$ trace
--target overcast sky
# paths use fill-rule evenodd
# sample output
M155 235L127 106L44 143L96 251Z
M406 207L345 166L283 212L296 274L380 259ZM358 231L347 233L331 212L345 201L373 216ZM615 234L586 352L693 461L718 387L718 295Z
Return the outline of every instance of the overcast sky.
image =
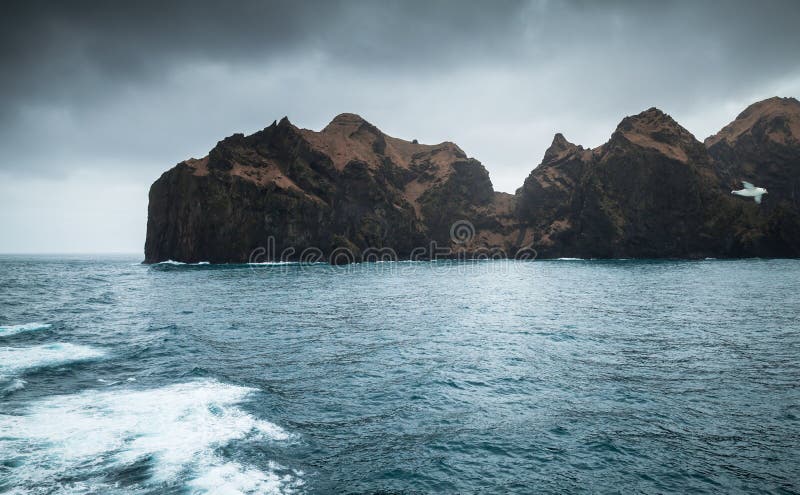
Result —
M591 1L405 2L222 2L161 0L157 2L2 2L0 19L0 252L143 252L148 186L164 171L185 158L204 156L219 139L236 132L251 133L286 115L297 126L319 130L339 112L356 112L390 135L429 143L451 140L486 166L497 190L513 192L540 161L555 132L562 132L572 142L592 147L604 143L623 117L657 105L702 140L726 124L750 103L772 96L800 96L800 1L765 1L607 2Z

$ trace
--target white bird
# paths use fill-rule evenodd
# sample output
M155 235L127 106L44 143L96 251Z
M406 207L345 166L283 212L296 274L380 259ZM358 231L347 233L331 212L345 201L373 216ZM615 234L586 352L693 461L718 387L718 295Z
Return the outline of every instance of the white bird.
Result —
M751 182L742 181L743 189L739 190L735 190L731 191L731 194L747 197L753 197L757 204L761 204L762 196L763 195L768 193L767 189L759 187L755 187Z

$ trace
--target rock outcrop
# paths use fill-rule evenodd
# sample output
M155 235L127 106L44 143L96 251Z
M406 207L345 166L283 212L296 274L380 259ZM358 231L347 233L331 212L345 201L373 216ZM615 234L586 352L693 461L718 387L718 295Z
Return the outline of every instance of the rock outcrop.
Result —
M531 219L541 255L607 258L649 257L702 257L717 254L724 250L714 232L713 205L718 205L727 199L718 187L712 162L704 146L669 116L657 109L652 108L637 115L623 119L607 143L593 150L586 150L565 141L561 135L557 135L542 164L533 171L519 191L518 211L520 220Z
M769 192L760 207L748 204L734 223L735 228L744 231L749 242L747 254L765 256L800 257L800 102L793 98L774 97L749 106L737 118L718 133L706 139L705 144L716 165L723 186L729 189L739 189L741 179L766 187Z
M206 158L186 160L162 175L151 187L145 253L146 263L170 259L188 262L244 262L250 260L256 249L274 244L274 254L284 253L285 259L298 259L308 247L319 251L324 259L340 247L357 256L368 248L391 248L400 257L409 257L414 249L436 241L445 248L451 244L450 227L456 220L467 219L488 230L505 233L501 220L511 214L511 202L507 195L494 192L487 171L479 161L469 158L456 144L445 142L431 146L389 137L356 114L341 114L320 132L297 128L285 118L252 135L235 134L219 142ZM470 249L504 240L484 233L480 236L470 236Z
M540 165L534 169L515 195L495 192L485 167L451 142L429 145L393 138L355 114L341 114L320 132L297 128L285 118L252 135L235 134L219 142L206 158L186 160L162 175L151 187L145 259L149 263L171 259L180 261L249 262L259 248L272 245L271 258L299 259L311 247L319 257L332 261L331 252L353 253L343 261L358 261L365 249L391 248L399 258L434 255L433 246L469 253L501 253L512 257L520 248L534 248L541 257L618 257L677 258L762 256L800 256L800 103L790 98L774 98L750 106L736 120L702 143L668 115L655 108L624 118L605 145L587 150L556 134ZM770 190L761 206L729 194L739 180L748 180ZM470 232L455 233L452 229L461 222Z

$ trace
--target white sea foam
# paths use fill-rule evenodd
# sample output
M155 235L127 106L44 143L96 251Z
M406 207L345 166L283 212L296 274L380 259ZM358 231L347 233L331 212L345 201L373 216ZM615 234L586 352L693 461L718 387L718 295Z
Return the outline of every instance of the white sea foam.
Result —
M265 472L257 469L247 468L236 462L228 462L221 464L212 458L210 462L204 461L205 466L198 477L187 482L193 493L236 494L278 494L289 493L302 486L302 482L289 476L276 474L276 470L285 470L285 468L273 462L269 463L269 470Z
M51 324L34 322L34 323L19 324L17 325L0 326L0 337L14 335L20 333L31 331L41 330L45 329L50 328Z
M74 362L90 360L103 357L105 353L101 350L96 348L68 343L53 343L28 347L0 347L0 377L17 374L27 370L62 365Z
M54 481L67 476L78 476L86 487L85 493L132 493L151 490L160 486L184 486L194 493L247 494L256 493L291 493L302 485L301 472L291 472L274 463L261 470L223 457L216 450L234 441L269 442L286 440L291 436L278 426L255 417L236 406L251 393L252 389L207 380L171 385L148 390L112 389L94 390L72 395L50 397L31 405L26 415L0 417L0 456L17 461L8 473L12 485L30 487L32 492L49 493L55 489ZM133 480L133 485L114 486L118 482L109 478L108 472L121 472L143 464L147 466L147 475Z
M581 258L567 257L563 257L561 258L556 258L557 261L585 261L585 259Z
M153 265L180 265L193 266L206 265L210 265L210 261L202 261L195 263L189 263L172 260L165 260L167 261L158 262Z

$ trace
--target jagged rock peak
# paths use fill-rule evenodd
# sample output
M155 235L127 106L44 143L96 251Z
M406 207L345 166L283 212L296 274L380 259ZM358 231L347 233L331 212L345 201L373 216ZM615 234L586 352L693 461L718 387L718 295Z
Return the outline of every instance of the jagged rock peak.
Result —
M459 155L466 156L465 152L455 143L451 141L445 141L434 146L439 149L451 151Z
M711 147L723 140L732 143L736 142L741 136L752 133L755 128L759 128L760 134L771 140L782 142L789 140L800 141L800 101L792 97L779 97L775 96L752 104L737 116L735 120L726 126L716 134L704 140L707 147Z
M800 114L800 101L792 97L781 97L775 96L752 104L739 114L736 120L745 119L755 114L764 115L776 114L780 113L787 114Z
M693 135L679 124L669 115L654 106L636 115L625 117L620 123L612 136L611 142L617 144L628 142L638 146L655 150L671 158L684 162L688 161L687 150L700 144Z
M341 113L333 118L329 125L332 124L344 125L345 124L360 124L368 122L364 118L357 114L353 113Z
M556 147L560 149L566 149L567 147L574 146L573 143L569 142L561 133L556 133L552 142L551 147Z
M351 133L363 128L367 128L375 132L380 132L376 127L357 114L351 113L343 113L338 115L324 128L322 132L340 132Z
M646 134L651 134L658 130L667 129L672 129L689 133L685 129L680 126L672 117L655 107L652 107L636 115L625 117L617 127L617 131L626 132L634 132Z
M544 155L543 163L545 163L560 159L576 151L581 151L582 147L569 142L561 133L556 133L550 146L546 151Z

